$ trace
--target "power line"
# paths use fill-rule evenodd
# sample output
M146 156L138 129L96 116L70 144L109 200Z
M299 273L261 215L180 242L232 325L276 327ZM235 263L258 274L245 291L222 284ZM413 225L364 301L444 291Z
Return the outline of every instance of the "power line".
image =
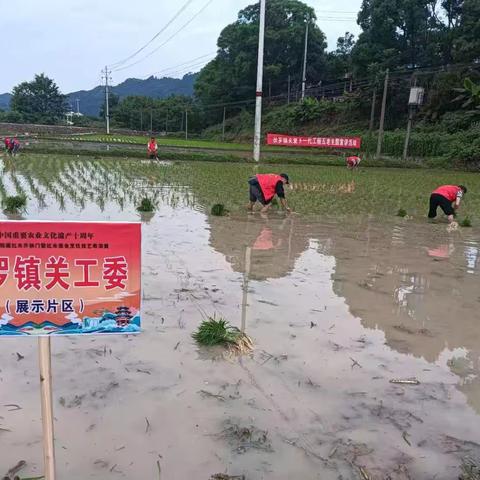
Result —
M207 0L207 2L203 5L201 9L196 12L188 21L161 44L149 53L140 59L128 65L115 69L115 71L120 71L131 67L143 61L148 58L155 53L162 47L175 37L176 35L182 31L200 15L214 0Z
M319 23L325 21L327 21L349 23L356 21L356 18L342 18L322 17L318 17L317 19Z
M185 3L175 14L149 41L131 55L120 61L114 63L109 66L111 67L118 67L134 57L148 46L172 24L181 14L194 0L187 0Z
M330 10L325 10L319 9L318 12L321 12L329 14L331 13L340 14L353 14L357 15L358 12L352 11L348 11Z
M164 72L168 72L176 68L185 66L192 67L197 65L192 65L193 62L196 62L207 57L211 57L213 55L217 53L215 52L211 52L206 54L205 54L195 58L174 66L164 68L164 69L157 71L145 76L144 78L147 78L154 75L160 74L164 74Z

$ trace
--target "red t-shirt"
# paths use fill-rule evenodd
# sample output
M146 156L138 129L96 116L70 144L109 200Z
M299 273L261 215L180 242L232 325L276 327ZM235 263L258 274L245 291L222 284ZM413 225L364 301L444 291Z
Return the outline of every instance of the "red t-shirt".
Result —
M451 185L443 185L434 190L432 193L441 195L447 199L451 202L455 202L457 198L461 198L463 197L463 193L462 189L457 186Z
M346 158L347 164L347 165L352 166L357 166L360 162L361 161L360 157L356 156L350 156Z

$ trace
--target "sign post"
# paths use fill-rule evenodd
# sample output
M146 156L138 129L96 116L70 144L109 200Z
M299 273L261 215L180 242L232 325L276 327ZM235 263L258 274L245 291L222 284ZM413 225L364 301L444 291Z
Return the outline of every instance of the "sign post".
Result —
M51 336L78 335L136 334L141 331L141 223L92 222L0 221L0 339L7 336L38 337L45 480L55 480L55 462L51 356Z
M54 437L53 411L52 390L51 357L51 341L50 337L42 337L38 337L40 374L41 400L41 410L43 430L44 469L45 473L45 480L55 480L55 460Z

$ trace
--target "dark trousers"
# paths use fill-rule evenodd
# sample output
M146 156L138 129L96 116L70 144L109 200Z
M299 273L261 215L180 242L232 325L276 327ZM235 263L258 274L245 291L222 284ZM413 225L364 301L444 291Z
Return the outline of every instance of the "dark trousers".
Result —
M430 197L430 204L429 209L428 218L435 218L437 215L437 208L440 207L447 216L451 215L455 215L455 212L451 202L446 198L442 195L433 193Z

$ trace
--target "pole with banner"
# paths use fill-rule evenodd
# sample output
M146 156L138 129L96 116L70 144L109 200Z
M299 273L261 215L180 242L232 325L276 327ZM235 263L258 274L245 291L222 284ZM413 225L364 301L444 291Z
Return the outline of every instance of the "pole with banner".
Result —
M42 424L43 428L44 474L45 480L56 480L52 390L51 337L71 335L82 336L88 335L135 334L141 331L141 223L96 222L4 221L0 221L0 338L25 337L38 337Z

